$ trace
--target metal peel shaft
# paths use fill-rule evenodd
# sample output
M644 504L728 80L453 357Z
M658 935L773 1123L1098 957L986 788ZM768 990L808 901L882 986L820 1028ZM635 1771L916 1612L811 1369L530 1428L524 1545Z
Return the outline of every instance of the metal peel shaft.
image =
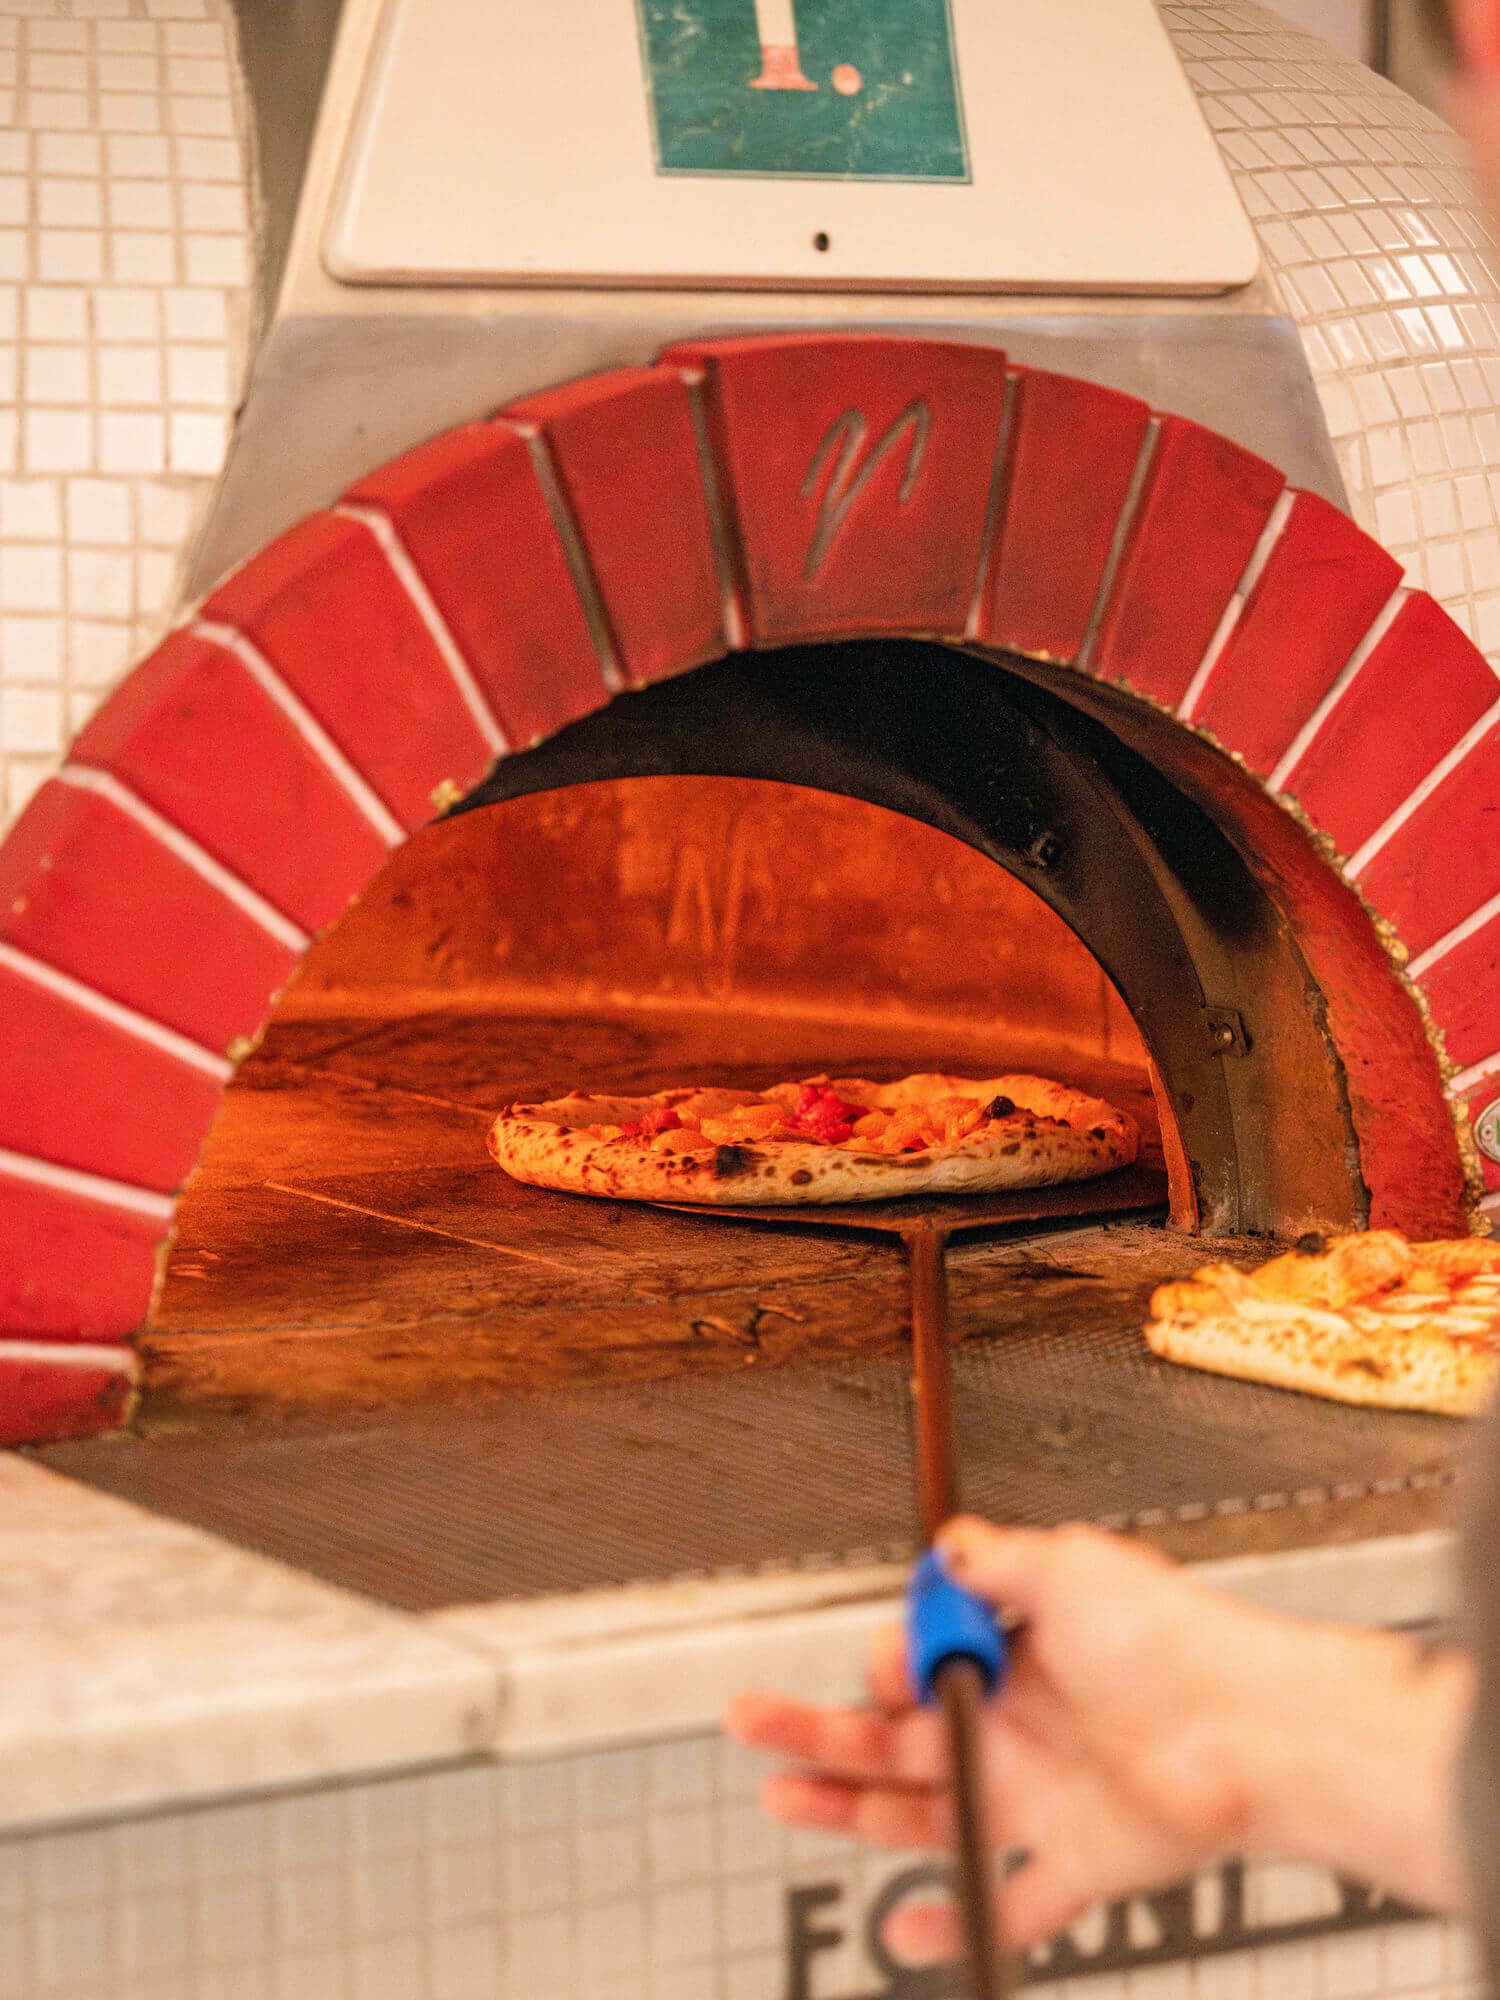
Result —
M995 1858L983 1785L982 1730L986 1690L980 1668L959 1657L941 1667L934 1683L946 1723L952 1774L958 1897L964 1932L969 1991L974 2000L1006 2000L1012 1989L1011 1968L1001 1949L996 1922ZM912 1318L918 1483L923 1536L928 1545L957 1506L953 1391L945 1263L946 1233L927 1224L902 1233L909 1264Z

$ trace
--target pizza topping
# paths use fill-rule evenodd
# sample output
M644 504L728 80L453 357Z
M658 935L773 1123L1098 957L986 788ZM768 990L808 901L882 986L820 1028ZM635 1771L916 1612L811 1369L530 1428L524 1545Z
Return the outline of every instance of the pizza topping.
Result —
M681 1128L683 1122L676 1108L671 1106L659 1106L647 1111L638 1121L617 1128L623 1136L636 1137L653 1136L662 1132Z

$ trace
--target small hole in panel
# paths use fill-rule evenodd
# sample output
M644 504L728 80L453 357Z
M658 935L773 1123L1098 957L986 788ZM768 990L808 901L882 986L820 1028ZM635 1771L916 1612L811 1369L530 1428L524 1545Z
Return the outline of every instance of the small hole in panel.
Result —
M831 247L831 238L826 231L819 231L812 237L812 245L817 252L827 252Z

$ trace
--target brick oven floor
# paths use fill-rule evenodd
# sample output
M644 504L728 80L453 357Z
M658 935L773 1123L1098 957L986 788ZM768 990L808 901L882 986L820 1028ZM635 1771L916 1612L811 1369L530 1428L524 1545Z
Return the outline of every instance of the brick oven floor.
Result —
M51 1466L399 1607L415 1610L679 1576L904 1554L913 1539L903 1262L895 1244L837 1232L779 1229L518 1189L483 1158L484 1121L504 1096L552 1093L583 1073L648 1090L704 1062L704 1022L426 1017L415 1022L283 1023L242 1073L182 1212L179 1243L146 1352L149 1387L137 1435L49 1448ZM1042 1523L1082 1517L1138 1528L1184 1553L1218 1554L1425 1525L1445 1516L1465 1426L1443 1418L1363 1411L1172 1367L1153 1358L1139 1332L1151 1286L1214 1255L1263 1256L1264 1244L1183 1239L1150 1220L1073 1221L963 1238L949 1251L964 1502L997 1517ZM714 1073L751 1079L816 1066L805 1023L715 1031ZM872 1035L835 1050L843 1073L894 1062ZM943 1059L906 1042L895 1064ZM1093 1079L1126 1096L1130 1078Z

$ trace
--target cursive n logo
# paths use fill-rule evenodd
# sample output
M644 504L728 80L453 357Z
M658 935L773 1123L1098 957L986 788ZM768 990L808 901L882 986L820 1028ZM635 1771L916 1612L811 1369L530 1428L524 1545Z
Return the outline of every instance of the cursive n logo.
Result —
M886 457L904 437L909 437L906 467L896 496L899 505L908 503L922 464L931 421L929 405L916 398L895 418L855 469L870 428L863 412L849 408L833 423L817 447L799 492L802 499L811 499L831 458L832 465L803 567L804 578L812 580L824 562L855 500Z

